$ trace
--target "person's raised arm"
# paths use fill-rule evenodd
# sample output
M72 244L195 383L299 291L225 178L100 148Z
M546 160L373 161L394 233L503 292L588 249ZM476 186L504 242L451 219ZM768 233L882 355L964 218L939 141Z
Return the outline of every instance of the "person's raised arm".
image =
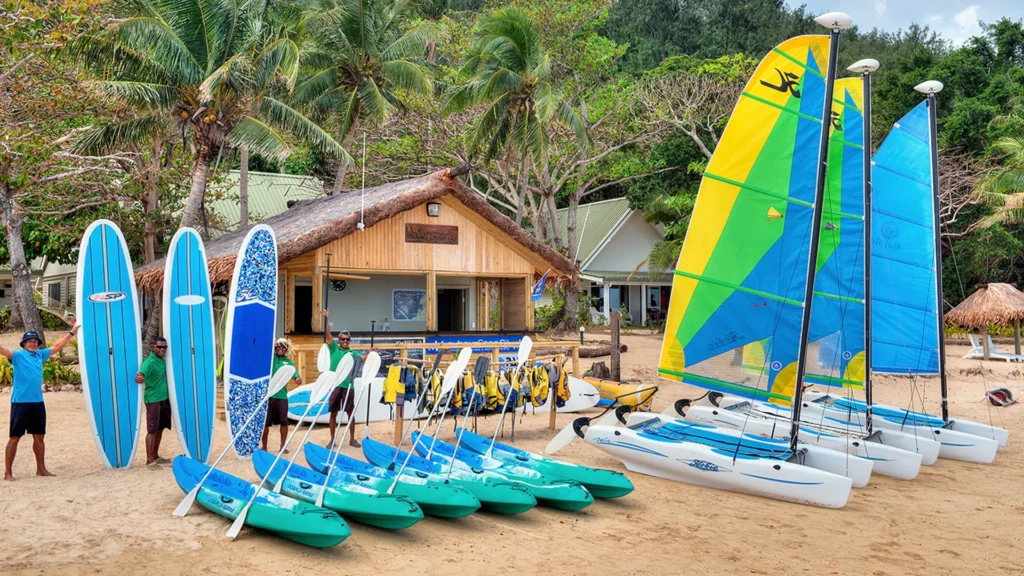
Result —
M59 353L70 341L71 339L75 337L80 327L77 323L76 323L69 332L56 341L50 348L51 352L51 355Z
M13 360L13 351L0 345L0 355L9 360Z

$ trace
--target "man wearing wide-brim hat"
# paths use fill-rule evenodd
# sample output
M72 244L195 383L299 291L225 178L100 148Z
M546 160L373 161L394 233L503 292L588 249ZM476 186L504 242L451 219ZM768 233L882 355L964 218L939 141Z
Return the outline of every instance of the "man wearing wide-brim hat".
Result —
M33 451L35 455L38 476L55 476L46 469L44 459L45 449L44 440L46 425L46 412L42 394L43 372L43 365L53 353L57 353L66 346L80 329L76 323L69 332L59 339L49 348L41 348L44 342L35 331L26 332L21 339L20 344L21 350L11 350L0 346L0 356L7 358L13 365L13 390L8 444L5 451L5 467L4 480L13 481L13 464L21 436L27 433L33 435Z

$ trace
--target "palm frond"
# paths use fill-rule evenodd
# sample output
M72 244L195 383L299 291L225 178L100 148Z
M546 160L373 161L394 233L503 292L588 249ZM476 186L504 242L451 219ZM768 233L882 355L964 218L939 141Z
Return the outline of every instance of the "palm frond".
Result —
M219 92L232 91L236 94L244 94L249 91L248 89L254 87L256 70L253 69L252 64L246 54L235 54L209 75L199 87L201 98L205 101L214 100Z
M576 138L578 144L584 149L589 149L593 142L586 123L582 117L570 106L563 99L559 99L557 104L555 113L558 120L572 129Z
M250 116L243 116L229 135L229 141L235 147L246 143L251 151L267 158L271 158L283 161L291 154L291 149L283 135L268 125Z
M376 84L372 78L367 77L357 93L360 100L361 116L366 118L372 125L378 125L383 124L387 116L388 106L386 101L381 92L381 88Z
M104 124L96 126L80 134L73 146L74 151L79 154L97 156L105 155L115 151L132 150L151 141L155 133L162 129L165 121L158 116L151 115L138 117L123 121Z
M524 88L525 84L523 78L518 74L507 68L500 68L488 77L475 96L477 101L488 101L500 95L518 91Z
M199 83L205 75L203 65L198 61L172 29L160 21L150 18L136 18L127 19L113 24L100 34L108 37L114 47L127 49L132 53L140 55L164 72L169 78L182 83ZM116 58L116 54L112 54L107 58ZM134 79L129 76L120 79Z
M382 73L394 86L420 94L430 94L432 90L432 82L427 68L419 63L407 60L391 60L382 64Z
M180 95L176 86L139 82L108 80L98 80L96 81L83 81L84 85L109 98L113 101L140 109L152 111L171 108Z
M336 72L334 68L329 68L319 72L305 80L297 86L294 92L293 97L296 102L301 105L307 104L316 100L335 88L336 84Z
M269 125L283 128L312 145L316 149L342 159L347 162L351 162L351 158L341 145L327 131L305 116L282 102L270 97L263 97L261 104L261 116L266 119Z
M256 69L259 82L261 86L266 86L276 74L284 77L290 91L293 87L299 71L298 65L299 61L299 48L291 38L278 38L265 47L256 59Z

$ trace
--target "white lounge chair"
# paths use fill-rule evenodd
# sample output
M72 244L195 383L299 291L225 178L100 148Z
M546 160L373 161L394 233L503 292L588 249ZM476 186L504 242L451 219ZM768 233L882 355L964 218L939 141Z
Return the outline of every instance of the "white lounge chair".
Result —
M986 336L989 349L989 358L993 360L1001 360L1009 362L1024 362L1024 356L998 350L994 344L990 336ZM969 359L984 359L984 350L980 338L976 335L970 333L969 339L973 348L962 358Z
M607 318L594 307L589 307L589 316L591 324L596 325L606 325L608 322Z

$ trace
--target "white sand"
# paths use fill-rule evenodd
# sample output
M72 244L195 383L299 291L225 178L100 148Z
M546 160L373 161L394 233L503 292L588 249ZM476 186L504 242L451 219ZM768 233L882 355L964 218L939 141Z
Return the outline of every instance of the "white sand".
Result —
M100 463L90 434L81 393L48 393L48 466L57 478L35 478L30 442L23 442L15 466L16 482L0 484L0 572L21 574L56 573L187 574L191 573L478 574L762 574L939 575L1024 573L1024 407L990 408L983 400L984 389L1005 386L1024 398L1022 366L986 362L984 374L965 373L980 363L958 359L967 349L949 349L951 414L1009 428L1012 440L993 465L977 465L941 460L909 483L875 475L868 487L855 490L846 509L828 510L722 492L629 473L638 490L621 500L599 502L577 514L539 508L516 518L480 512L462 520L427 519L404 531L390 532L353 524L353 537L329 550L311 549L246 528L234 543L222 537L230 522L196 507L186 519L170 516L182 496L167 465L160 471L146 470L141 446L133 469L108 472ZM652 380L661 342L659 336L625 336L630 351L623 358L623 377ZM527 416L517 428L516 444L539 452L552 435L545 416ZM621 463L595 448L576 441L559 456L573 462L622 470ZM911 393L909 379L881 379L875 388L878 401L905 406ZM693 397L694 391L682 385L664 385L653 405L657 412L679 397ZM255 481L251 466L228 456L226 470ZM934 413L938 411L938 383L918 383ZM0 426L6 431L10 394L0 395ZM376 437L390 442L392 423L382 423L372 428ZM165 434L162 456L178 453L175 435ZM224 423L218 420L217 443L222 449L227 440ZM496 419L480 420L481 430L490 430ZM326 430L317 429L314 441L326 442ZM574 416L562 415L558 425L568 424ZM442 437L452 437L452 427L446 424Z

